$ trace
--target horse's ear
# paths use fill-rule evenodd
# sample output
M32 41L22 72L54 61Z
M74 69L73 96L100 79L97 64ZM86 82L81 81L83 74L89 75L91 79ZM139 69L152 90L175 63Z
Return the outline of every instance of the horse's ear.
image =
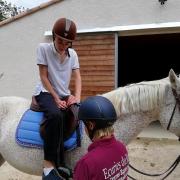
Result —
M177 90L177 88L180 88L180 81L177 76L173 70L172 68L169 72L169 78L171 85L173 89Z

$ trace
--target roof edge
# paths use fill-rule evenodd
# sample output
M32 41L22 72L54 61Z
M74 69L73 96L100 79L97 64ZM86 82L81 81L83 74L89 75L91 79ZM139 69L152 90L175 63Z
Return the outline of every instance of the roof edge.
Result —
M145 24L129 25L119 26L105 27L101 27L85 29L78 29L77 33L81 34L84 33L89 33L106 32L119 32L128 31L139 30L156 29L174 28L180 28L180 22L168 22L166 23L157 23ZM44 36L50 36L52 35L52 31L45 31L44 34Z
M21 18L34 13L40 10L41 9L43 9L50 6L51 5L58 3L64 0L51 0L51 1L40 4L40 5L30 9L26 10L26 11L19 14L13 17L11 17L7 19L0 22L0 27L10 23Z

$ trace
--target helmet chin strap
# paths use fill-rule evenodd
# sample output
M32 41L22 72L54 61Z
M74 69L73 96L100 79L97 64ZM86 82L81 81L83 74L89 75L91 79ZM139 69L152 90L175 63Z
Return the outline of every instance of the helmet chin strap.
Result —
M53 42L56 52L60 55L62 55L58 50L55 45L54 40ZM66 52L69 58L70 56L68 49L69 47L66 49L65 48L64 54Z
M61 55L61 54L58 50L56 46L54 40L53 42L54 46L57 53ZM65 51L66 51L66 50L65 49Z
M92 128L94 129L89 129L91 128L87 125L86 124L87 131L88 129L88 134L91 141L93 141L95 130L96 132L96 127Z

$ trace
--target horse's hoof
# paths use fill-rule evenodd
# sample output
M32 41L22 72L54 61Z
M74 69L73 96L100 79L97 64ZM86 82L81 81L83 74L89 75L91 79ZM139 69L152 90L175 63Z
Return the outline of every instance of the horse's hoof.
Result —
M42 179L43 180L64 180L64 178L60 175L56 169L54 169L50 171L50 172L46 177L43 172Z

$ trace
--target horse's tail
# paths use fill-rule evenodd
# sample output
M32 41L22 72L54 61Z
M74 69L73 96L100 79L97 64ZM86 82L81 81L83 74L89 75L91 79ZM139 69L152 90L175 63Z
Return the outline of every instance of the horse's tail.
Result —
M2 155L0 153L0 167L5 161Z

